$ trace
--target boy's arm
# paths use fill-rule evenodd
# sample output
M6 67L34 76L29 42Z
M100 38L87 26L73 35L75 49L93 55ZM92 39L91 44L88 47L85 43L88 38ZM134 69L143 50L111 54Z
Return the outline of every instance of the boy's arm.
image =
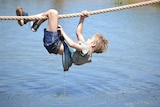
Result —
M78 44L76 43L67 35L66 34L63 29L64 28L60 27L59 30L61 30L61 33L65 40L68 44L69 46L76 49L77 50L82 51L82 47Z
M77 38L79 41L84 41L84 38L82 34L83 27L84 19L89 16L89 13L87 11L83 11L79 21L79 24L78 24L76 32Z
M79 41L85 41L83 35L82 36L82 31L83 27L84 17L81 17L78 25L77 28L76 32L77 38Z

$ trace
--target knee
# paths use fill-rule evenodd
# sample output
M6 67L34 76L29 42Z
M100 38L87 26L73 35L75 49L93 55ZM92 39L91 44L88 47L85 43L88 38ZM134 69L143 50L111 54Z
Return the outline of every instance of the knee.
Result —
M50 9L49 12L51 15L58 15L58 11L54 9Z

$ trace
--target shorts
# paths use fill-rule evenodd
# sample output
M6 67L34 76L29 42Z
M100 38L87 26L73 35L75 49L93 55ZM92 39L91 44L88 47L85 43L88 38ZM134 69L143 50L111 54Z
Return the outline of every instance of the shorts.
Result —
M60 33L59 32L55 32L47 31L45 28L44 30L44 39L43 37L44 46L50 54L52 53L57 54L59 50L62 43L62 41L60 39L60 35L59 37Z

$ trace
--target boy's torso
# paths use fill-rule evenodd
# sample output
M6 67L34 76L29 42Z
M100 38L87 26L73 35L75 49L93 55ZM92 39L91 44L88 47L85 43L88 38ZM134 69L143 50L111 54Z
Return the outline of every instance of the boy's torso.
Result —
M82 65L82 64L91 62L92 54L90 50L90 47L88 46L83 42L82 42L78 44L82 46L82 51L78 51L76 50L72 52L72 60L75 65Z

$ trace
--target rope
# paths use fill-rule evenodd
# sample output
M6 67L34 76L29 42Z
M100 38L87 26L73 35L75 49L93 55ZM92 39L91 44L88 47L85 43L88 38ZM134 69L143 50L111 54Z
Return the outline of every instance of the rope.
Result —
M115 7L113 8L104 9L92 11L89 11L90 15L105 13L110 12L122 10L127 9L134 8L147 5L159 3L160 1L160 0L149 0L151 1L142 2L128 5ZM29 20L38 20L42 19L46 20L48 18L44 16L36 17L38 16L0 16L0 20L20 20L24 19ZM68 18L79 17L83 14L79 13L74 13L72 14L65 14L59 15L59 19L64 18Z

